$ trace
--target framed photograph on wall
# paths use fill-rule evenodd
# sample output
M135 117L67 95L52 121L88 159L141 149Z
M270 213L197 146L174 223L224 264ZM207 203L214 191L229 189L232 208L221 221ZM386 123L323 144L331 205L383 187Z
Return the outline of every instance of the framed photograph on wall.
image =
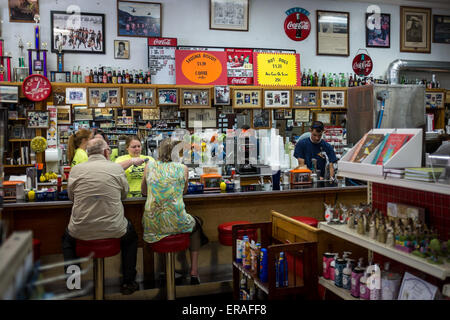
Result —
M249 4L249 0L210 0L210 29L222 30L237 31L248 31Z
M212 108L208 108L210 109L190 109L186 112L188 112L188 122L187 124L188 128L194 128L201 125L201 128L216 128L217 124L216 109Z
M350 13L348 12L329 11L317 10L316 13L316 51L317 55L326 55L349 56L349 40L350 36L349 31L349 25Z
M57 121L58 125L69 124L73 123L72 122L71 111L71 107L70 105L67 105L63 106L57 106Z
M308 109L296 109L294 113L294 121L297 122L310 122L310 110Z
M133 109L129 108L118 108L116 111L116 125L119 126L132 126L133 124Z
M285 119L284 114L284 109L277 109L273 110L273 116L274 120L283 120Z
M37 13L39 16L39 0L29 0L25 1L21 0L8 0L9 14L9 22L22 22L35 23L34 17Z
M431 8L411 7L400 6L400 52L431 53Z
M145 37L161 37L162 16L161 13L161 3L127 1L117 0L117 32L118 36Z
M319 106L319 90L293 90L293 108L300 107L315 107Z
M390 14L380 13L378 22L374 14L366 13L366 27L366 47L385 48L390 48Z
M234 89L233 92L233 108L243 108L247 109L252 108L261 108L262 106L261 96L262 92L261 89Z
M160 110L159 108L156 108L152 109L143 109L142 116L142 120L159 120L160 118Z
M197 108L211 108L210 88L200 89L180 88L180 109Z
M87 105L86 88L66 88L66 95L65 93L66 104L81 105Z
M114 120L115 113L114 112L115 109L111 108L95 108L94 111L94 119L95 121L110 120Z
M331 112L318 112L314 114L315 121L321 121L323 124L328 125L326 124L331 124Z
M0 103L17 103L19 99L19 87L17 86L0 86Z
M52 91L53 99L53 104L57 106L67 105L66 104L66 92L63 90L59 89L55 89Z
M49 113L48 111L28 110L27 111L27 128L49 128Z
M335 108L345 108L346 106L346 91L344 90L325 90L321 91L321 107L324 108L332 107Z
M179 111L177 106L160 106L160 119L163 120L172 120L179 119Z
M62 48L62 52L69 53L90 53L105 54L105 14L89 13L78 13L80 14L67 13L64 11L51 11L51 51L57 54L59 46ZM78 26L74 30L72 25ZM78 36L82 33L82 37Z
M272 124L272 110L266 109L253 109L255 110L251 110L251 127L254 129L270 129Z
M77 121L84 121L93 120L93 114L92 109L87 107L88 106L78 106L73 108L74 116L74 120Z
M94 108L99 107L121 107L121 91L120 87L103 88L99 87L89 88L89 106Z
M264 90L264 108L289 108L291 107L290 100L290 90Z
M445 43L449 44L450 42L450 16L437 15L433 15L433 43Z
M66 72L50 71L50 81L53 82L70 83L71 81L71 72L69 71Z
M124 106L129 107L156 108L156 92L154 88L127 87L124 90Z
M172 89L158 89L158 104L161 105L177 105L179 104L178 99L178 89L174 88Z
M130 57L130 42L127 40L114 40L114 58L117 59L129 59Z
M230 105L230 90L229 86L215 86L214 89L214 104L217 105Z

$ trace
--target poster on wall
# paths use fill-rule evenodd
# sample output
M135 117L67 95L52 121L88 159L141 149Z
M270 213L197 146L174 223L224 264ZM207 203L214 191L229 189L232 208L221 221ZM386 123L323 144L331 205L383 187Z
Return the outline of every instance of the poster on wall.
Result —
M254 78L254 85L288 86L299 86L301 82L300 77L300 58L299 54L288 54L266 53L253 53L253 59L255 67Z
M177 43L177 38L148 38L148 64L151 74L151 80L153 84L176 84L175 61L175 54Z
M228 84L233 85L249 85L253 84L253 49L234 49L228 48L225 49L227 56L227 68Z
M200 51L178 50L175 52L176 62L176 84L183 85L195 85L199 84L204 85L227 85L227 74L226 53L217 51Z
M47 147L50 148L57 148L57 140L58 142L57 133L57 106L49 105L48 104L47 109L49 113L49 127L47 130Z

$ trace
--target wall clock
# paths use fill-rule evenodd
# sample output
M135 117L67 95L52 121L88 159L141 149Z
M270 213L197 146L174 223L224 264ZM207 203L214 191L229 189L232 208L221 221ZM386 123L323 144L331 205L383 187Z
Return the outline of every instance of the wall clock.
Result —
M48 98L51 92L51 84L49 80L45 77L39 74L32 74L27 77L23 82L22 87L22 91L26 98L32 101L42 101Z

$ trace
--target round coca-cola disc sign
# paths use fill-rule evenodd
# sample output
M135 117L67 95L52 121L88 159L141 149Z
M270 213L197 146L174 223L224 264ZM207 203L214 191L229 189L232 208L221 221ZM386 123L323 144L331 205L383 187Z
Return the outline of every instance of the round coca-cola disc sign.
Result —
M309 36L311 29L311 24L308 16L301 12L296 12L289 14L285 20L284 27L286 35L291 39L295 41L301 41L305 39Z
M353 59L352 66L353 70L357 75L362 76L362 75L367 76L371 73L373 68L373 64L371 58L366 54L359 54Z

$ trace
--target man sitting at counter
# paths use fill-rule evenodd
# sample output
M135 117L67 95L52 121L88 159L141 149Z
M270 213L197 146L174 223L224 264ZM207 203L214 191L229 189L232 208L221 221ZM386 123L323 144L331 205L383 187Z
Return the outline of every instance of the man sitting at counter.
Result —
M320 170L320 179L324 179L325 175L325 169L327 160L326 156L328 157L329 165L330 179L334 180L335 173L333 164L338 161L332 145L322 140L322 136L324 129L323 123L315 120L310 128L310 138L299 139L295 147L294 156L298 161L298 168L303 168L307 167L311 170ZM312 159L316 159L317 167L313 169L313 163Z
M69 224L63 236L62 241L63 256L65 261L77 259L76 250L76 239L85 240L90 240L114 238L120 238L122 260L122 268L123 278L121 289L122 294L131 294L138 289L138 285L135 281L136 274L137 244L138 238L133 226L125 217L123 205L121 200L126 199L129 187L125 173L121 165L109 161L110 149L105 141L101 138L95 138L88 141L87 147L88 161L72 167L68 182L68 194L73 203L72 212Z

